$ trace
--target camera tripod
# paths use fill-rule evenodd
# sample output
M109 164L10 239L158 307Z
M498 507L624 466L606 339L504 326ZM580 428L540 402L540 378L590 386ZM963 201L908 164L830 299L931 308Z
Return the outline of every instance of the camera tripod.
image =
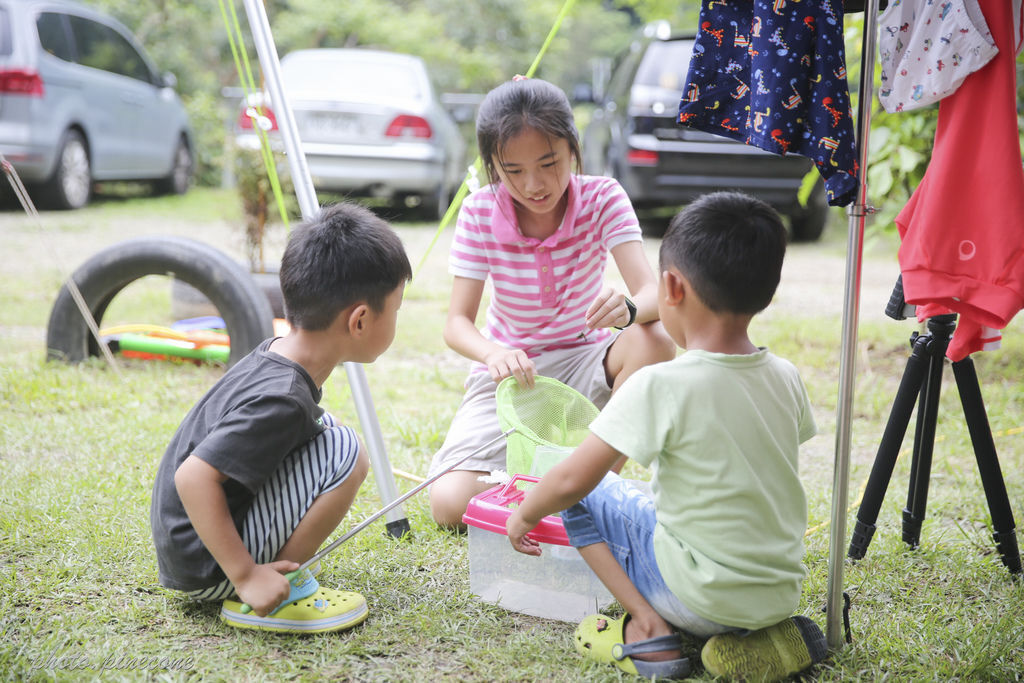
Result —
M956 313L928 318L926 334L914 333L911 337L912 350L899 386L866 487L848 551L848 557L856 561L863 558L876 528L875 524L915 403L919 401L912 459L907 505L903 512L902 539L913 548L918 547L926 506L942 375L945 354L956 324ZM951 364L992 520L993 537L1002 562L1012 574L1021 574L1022 568L1012 512L997 456L973 360L969 356ZM906 319L901 277L885 312L891 317Z

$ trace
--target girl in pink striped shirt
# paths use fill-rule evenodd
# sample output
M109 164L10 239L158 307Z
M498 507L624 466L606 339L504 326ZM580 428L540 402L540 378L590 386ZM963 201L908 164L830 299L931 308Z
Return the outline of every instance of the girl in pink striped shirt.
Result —
M644 253L639 222L625 193L615 179L581 175L579 138L568 99L560 89L544 80L517 78L492 90L481 103L476 124L479 151L491 184L471 194L461 207L449 260L449 272L455 277L444 334L447 345L474 362L466 384L466 393L430 469L431 476L499 435L495 395L497 383L509 376L530 387L538 374L565 382L601 407L622 381L641 366L675 358L676 347L657 320L657 281ZM437 480L429 490L433 519L443 526L458 527L470 498L490 487L479 478L491 470L505 470L505 447L501 442ZM604 270L610 252L630 295L604 284ZM475 323L488 277L493 287L482 330Z

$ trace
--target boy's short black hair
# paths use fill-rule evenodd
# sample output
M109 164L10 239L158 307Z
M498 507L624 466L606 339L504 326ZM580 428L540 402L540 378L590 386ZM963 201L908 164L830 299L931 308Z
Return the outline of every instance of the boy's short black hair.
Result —
M777 212L765 202L739 192L717 192L704 195L688 205L673 218L663 239L659 256L661 271L674 266L688 279L702 302L713 311L721 313L754 314L766 308L773 296L780 280L787 239L786 230Z
M280 278L286 318L292 326L313 331L327 329L344 309L358 302L366 302L372 310L380 312L388 295L412 277L411 266L401 241L389 224L364 207L349 202L324 206L315 217L297 226L290 236L281 263Z

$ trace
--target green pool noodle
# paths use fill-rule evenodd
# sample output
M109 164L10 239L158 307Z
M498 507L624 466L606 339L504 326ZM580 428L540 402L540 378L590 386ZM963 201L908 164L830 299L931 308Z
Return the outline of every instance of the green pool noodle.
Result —
M186 343L171 339L128 333L120 335L118 343L121 349L193 359L227 363L230 353L230 347L226 345L207 345L194 348Z

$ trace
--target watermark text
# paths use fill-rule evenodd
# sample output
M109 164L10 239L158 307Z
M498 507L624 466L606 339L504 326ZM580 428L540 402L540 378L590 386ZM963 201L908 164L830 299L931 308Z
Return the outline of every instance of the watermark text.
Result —
M30 659L29 672L40 670L62 670L66 671L79 670L130 670L134 671L151 670L189 671L194 668L194 657L128 655L119 653L102 657L64 650L59 652L50 652Z

